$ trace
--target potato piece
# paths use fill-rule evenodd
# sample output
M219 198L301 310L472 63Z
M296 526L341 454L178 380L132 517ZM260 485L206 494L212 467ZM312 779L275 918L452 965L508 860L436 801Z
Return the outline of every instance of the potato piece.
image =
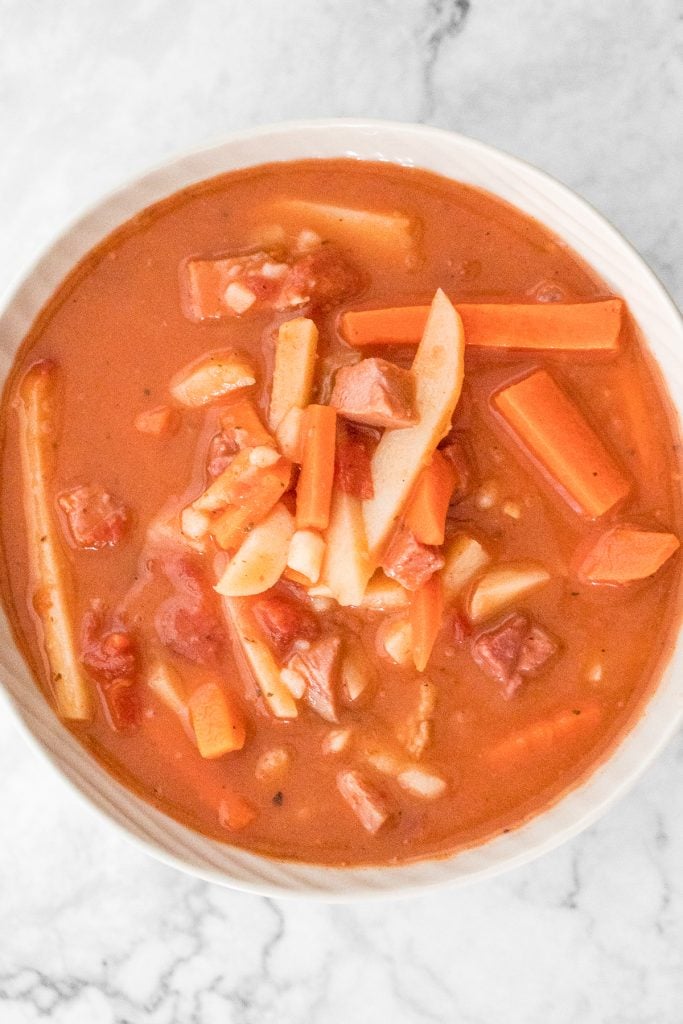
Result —
M280 670L270 650L260 635L249 611L248 602L240 598L223 597L223 606L230 625L264 699L273 716L280 719L296 718L298 713L296 703L291 693L280 678Z
M282 503L278 503L263 521L254 526L230 561L214 589L225 597L239 597L259 594L273 587L286 568L289 549L294 531L294 517Z
M287 560L287 566L295 572L300 574L313 584L318 583L325 551L325 542L320 533L314 530L305 529L295 531L291 540Z
M406 667L413 663L413 635L410 621L406 618L399 618L394 620L384 621L378 629L376 640L379 653L387 656L396 664Z
M307 318L300 317L281 323L275 347L275 360L268 419L272 430L276 430L292 407L304 408L310 403L315 367L318 337L318 331L314 322Z
M342 660L341 673L341 689L345 699L349 704L353 705L360 701L363 696L367 694L370 687L374 680L374 673L362 651L349 645Z
M435 772L416 766L403 769L396 778L399 786L411 794L422 799L433 800L443 795L447 788L446 781Z
M408 607L410 603L410 592L397 581L386 576L381 570L373 575L367 586L361 602L361 607L373 610L382 611Z
M89 720L93 713L92 693L77 653L70 605L73 587L53 513L50 487L53 474L57 431L58 406L56 392L56 367L47 361L34 364L24 377L19 388L18 405L24 513L27 525L30 570L32 583L36 588L33 594L33 606L42 623L44 646L59 714L67 720Z
M476 539L464 533L458 533L448 543L445 550L445 563L441 573L446 604L456 598L479 572L490 562L490 555Z
M469 596L468 613L471 620L476 623L485 620L517 600L527 596L548 582L551 578L550 573L542 566L537 563L511 563L493 568L483 574L474 584Z
M184 729L194 737L191 727L187 698L182 677L175 667L163 660L158 660L152 664L146 676L146 682L148 686L169 710L179 718Z
M345 492L336 484L332 496L329 525L325 534L326 548L320 577L320 581L341 606L360 605L372 572L372 567L368 556L361 500Z
M429 461L438 443L447 432L461 391L464 368L464 335L460 318L443 292L439 289L434 298L425 330L412 366L416 386L415 405L419 419L416 426L385 432L372 458L374 497L362 503L370 558L373 568L379 563L382 551L401 515L421 470Z
M304 415L304 410L293 405L283 418L275 432L277 442L282 453L285 457L293 462L300 464L302 460L302 430Z
M202 357L181 370L173 378L169 386L172 396L182 405L190 407L200 407L215 401L236 390L255 384L256 380L254 368L247 358L231 350L225 350Z
M287 227L294 221L316 232L323 238L376 256L405 259L413 255L416 241L418 225L415 219L401 212L380 213L300 199L285 199L275 202L270 208L275 220Z

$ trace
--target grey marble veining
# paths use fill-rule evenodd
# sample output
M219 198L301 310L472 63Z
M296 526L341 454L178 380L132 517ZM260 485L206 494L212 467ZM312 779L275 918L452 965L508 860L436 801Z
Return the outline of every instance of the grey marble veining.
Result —
M588 832L532 865L486 884L403 903L332 907L257 899L205 885L149 860L91 814L30 752L9 721L0 725L0 1024L31 1024L48 1019L59 1024L225 1024L385 1024L680 1024L683 1017L683 737L679 736L624 801ZM529 160L565 181L600 208L644 255L680 304L683 300L683 8L679 0L643 4L633 0L563 0L319 0L169 3L135 0L125 4L0 0L0 280L13 278L58 229L104 191L183 148L210 141L235 128L295 117L356 115L426 121L473 135Z

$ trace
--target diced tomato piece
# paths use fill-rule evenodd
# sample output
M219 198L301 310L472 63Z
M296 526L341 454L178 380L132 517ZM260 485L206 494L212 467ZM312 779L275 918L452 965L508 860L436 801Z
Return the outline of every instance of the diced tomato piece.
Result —
M166 557L162 562L162 568L178 593L163 603L157 611L155 618L155 628L162 643L175 653L195 663L204 665L213 663L220 656L225 644L225 630L217 608L217 599L198 561L187 555Z
M279 657L285 657L291 650L296 640L313 641L319 636L320 626L314 613L301 602L274 589L256 598L252 604L252 612L268 643Z
M58 495L58 504L65 515L68 526L69 538L76 547L86 549L97 549L107 546L113 546L121 539L128 521L128 513L124 504L119 501L97 484L80 485Z
M110 726L116 733L131 730L140 724L140 704L138 688L136 682L130 678L116 678L101 685L100 691L102 695L104 711Z
M105 630L103 626L104 610L102 602L94 602L92 607L83 616L81 631L81 661L86 668L96 676L105 679L112 680L118 677L130 677L135 673L137 655L135 644L129 632L122 628L113 628Z
M438 548L426 545L418 541L412 531L403 524L395 533L385 553L382 564L385 574L395 579L408 590L416 591L437 571L444 566L444 558Z

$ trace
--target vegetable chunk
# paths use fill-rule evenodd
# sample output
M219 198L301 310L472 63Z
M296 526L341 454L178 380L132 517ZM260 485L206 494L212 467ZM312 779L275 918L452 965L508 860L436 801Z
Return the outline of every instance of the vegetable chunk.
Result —
M189 709L192 724L201 756L208 759L218 758L229 752L241 749L244 745L246 736L244 720L232 700L230 700L221 686L214 682L207 682L194 691L189 700Z
M379 565L381 553L401 515L420 472L430 459L438 443L447 432L461 391L464 368L464 335L460 319L443 292L439 289L435 296L422 340L411 368L416 384L415 404L418 421L415 426L385 432L373 456L372 465L374 497L365 501L363 505L370 559Z
M648 531L635 526L624 524L613 527L601 535L580 563L577 574L580 580L588 583L622 585L647 578L655 574L681 546L678 538L670 533Z
M294 520L292 515L282 503L278 503L266 517L252 529L229 563L215 587L216 592L229 597L239 597L260 594L274 586L286 568L289 548L294 532Z
M298 713L296 703L290 692L281 680L279 668L270 650L263 640L250 612L249 599L227 597L222 600L226 616L233 630L234 636L247 662L267 706L275 717L279 719L296 718Z
M301 317L287 321L280 325L275 347L275 359L268 420L272 429L277 430L285 416L292 407L303 408L309 404L313 385L318 338L318 331L314 321Z
M439 574L435 573L414 594L410 608L410 619L412 635L413 661L417 671L422 673L426 669L433 647L441 627L444 603L443 585Z
M301 470L297 487L296 521L297 529L308 529L325 530L329 524L330 508L334 475L336 436L336 411L328 406L318 405L310 405L305 412L303 427L303 450Z
M201 407L220 399L234 391L255 384L256 378L253 366L245 357L231 350L224 350L201 358L178 372L170 383L170 391L175 400L183 406L194 407Z
M360 605L373 570L369 557L361 501L337 485L333 492L329 524L326 534L326 544L320 579L341 606Z
M557 489L576 512L590 518L599 518L625 498L631 490L630 482L578 409L545 370L538 370L526 378L498 392L493 399L493 405L526 451L538 462Z
M413 254L418 226L414 218L399 212L383 213L299 199L283 199L274 203L271 208L271 219L286 224L293 221L318 233L325 240L330 239L349 248L359 248L378 257L405 258Z
M549 581L551 577L549 572L538 563L526 562L506 564L489 569L476 581L470 594L468 604L469 616L472 622L479 622L491 617L503 608L524 597L529 595Z
M458 303L456 308L463 321L467 345L507 349L588 352L598 351L611 352L618 348L623 309L622 299L614 299L578 303L480 304ZM350 345L358 346L379 344L412 345L418 344L426 323L429 309L426 305L344 312L340 319L340 333Z
M405 520L407 525L420 543L439 546L444 543L446 517L451 498L458 480L458 473L452 462L441 451L435 450L431 461L421 472L408 505Z
M53 477L58 408L57 389L57 370L53 363L45 361L34 364L21 381L18 394L19 436L24 507L28 531L30 570L34 587L33 605L42 623L43 641L58 710L63 719L89 721L93 712L92 694L78 659L70 610L72 583L51 508L50 484Z
M559 710L550 716L525 727L505 738L485 752L484 757L491 769L501 773L518 771L524 766L549 756L552 751L563 750L571 751L574 745L587 736L595 732L602 718L602 708L595 702L589 702L575 707Z

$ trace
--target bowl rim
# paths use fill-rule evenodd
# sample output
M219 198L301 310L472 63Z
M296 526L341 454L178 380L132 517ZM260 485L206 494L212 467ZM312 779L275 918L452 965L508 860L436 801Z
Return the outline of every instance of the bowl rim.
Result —
M567 823L560 823L545 836L463 874L439 872L433 876L408 881L401 877L411 868L455 865L466 854L488 849L503 838L499 836L453 855L393 866L336 868L311 863L285 862L258 854L248 856L269 867L295 867L297 872L336 876L340 884L331 889L317 887L310 882L291 884L230 876L224 869L199 865L171 851L135 827L127 817L108 808L96 789L74 779L58 753L37 735L30 717L2 678L0 682L0 698L32 749L51 765L68 788L126 838L163 863L199 878L253 894L281 898L304 898L341 903L362 899L404 898L444 888L452 888L501 874L527 863L563 844L595 822L634 785L676 732L683 717L683 691L678 697L678 706L657 726L656 733L623 777L614 780ZM411 151L410 160L362 155L340 145L337 156L363 160L382 159L391 164L433 169L415 157L420 139L468 151L535 188L540 185L560 199L560 205L581 212L597 225L646 285L660 313L683 347L683 318L661 282L632 245L595 207L548 173L493 146L457 132L410 122L350 117L303 119L266 124L225 134L197 147L180 151L138 173L85 205L25 262L0 294L0 324L49 260L99 213L135 191L139 192L169 171L193 160L214 155L235 145L266 139L273 141L302 132L350 133L403 136ZM680 628L676 640L658 666L659 681L614 749L573 788L531 819L532 824L555 814L572 795L584 792L637 730L669 674L682 645ZM237 165L229 170L314 157L270 157ZM654 353L674 410L683 413L683 397L673 397L670 381ZM112 777L81 747L83 759L106 774L116 787L132 792ZM385 875L385 881L379 886L359 881L360 875ZM511 835L520 836L531 822L524 822L512 830ZM168 195L192 184L190 180L171 189ZM145 807L169 821L168 817L142 801ZM139 203L138 212L158 200ZM565 236L540 220L564 242ZM197 836L194 831L178 824L178 828ZM89 240L85 252L98 243ZM191 181L203 181L208 175L201 175ZM450 179L459 180L455 167ZM223 172L214 169L210 177ZM683 368L679 380L683 388ZM107 238L110 228L100 238Z

